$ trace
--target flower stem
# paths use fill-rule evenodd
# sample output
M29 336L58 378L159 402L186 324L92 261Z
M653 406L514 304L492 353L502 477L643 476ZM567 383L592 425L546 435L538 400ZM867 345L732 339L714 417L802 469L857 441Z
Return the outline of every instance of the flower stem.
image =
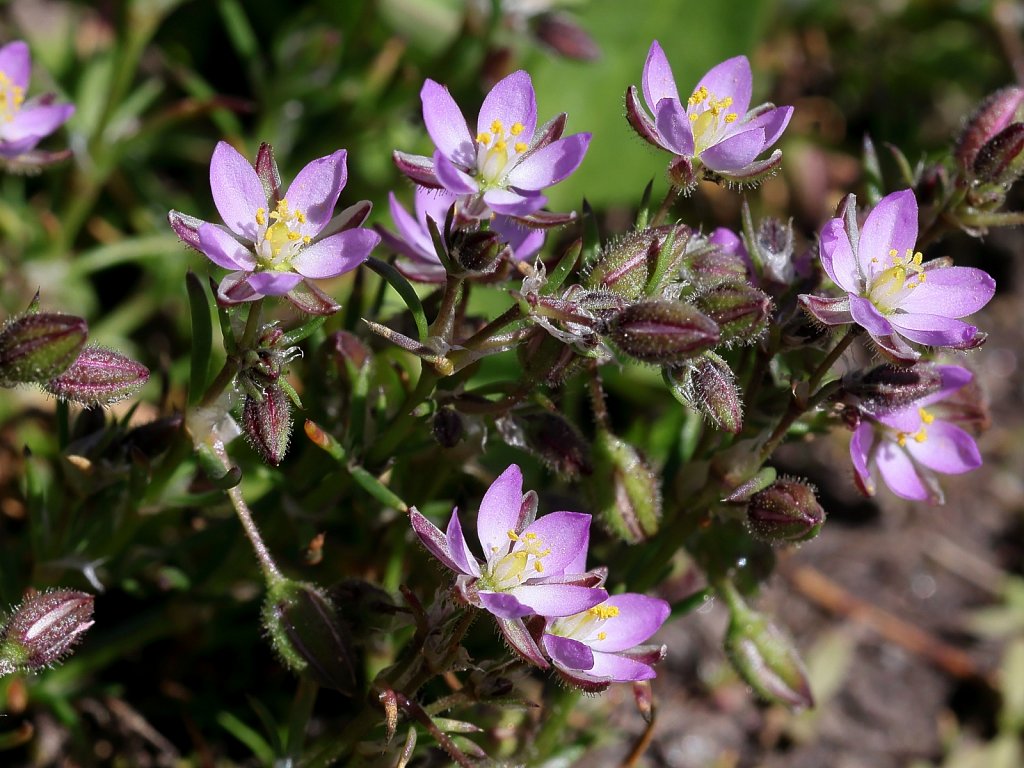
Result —
M533 742L533 760L539 761L544 758L550 757L555 750L566 742L566 724L569 716L581 697L581 690L574 688L561 688L556 690L547 709L543 723Z
M653 227L661 224L680 195L683 188L672 184L669 188L657 211L651 220L649 226Z
M445 287L438 313L429 330L431 335L440 337L450 343L454 331L455 311L458 302L462 295L464 280L461 278L449 276L446 281Z
M199 407L209 407L217 400L234 379L241 367L240 357L252 345L259 330L262 312L263 298L250 304L245 327L242 335L235 345L239 355L229 354L224 364L217 376L210 385L199 403Z

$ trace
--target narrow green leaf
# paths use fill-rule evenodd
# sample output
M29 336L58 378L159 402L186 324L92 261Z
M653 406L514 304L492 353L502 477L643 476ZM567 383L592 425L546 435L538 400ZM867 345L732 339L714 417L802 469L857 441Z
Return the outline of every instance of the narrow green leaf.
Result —
M192 334L191 345L189 393L188 398L189 405L196 405L204 393L208 382L212 343L211 301L200 279L194 272L188 271L186 275L186 285L189 302Z
M566 250L553 270L542 290L543 294L550 295L559 289L577 263L583 248L583 239L576 239Z
M246 746L263 765L273 765L276 756L272 747L257 731L242 721L230 712L225 710L218 713L216 719L219 725L225 730Z
M428 325L421 301L410 283L390 264L371 256L367 262L367 266L387 281L398 293L412 314L416 325L420 342L425 341L428 335Z
M327 320L327 316L313 316L310 320L298 327L284 334L279 344L284 347L292 346L304 340L313 334L323 326Z

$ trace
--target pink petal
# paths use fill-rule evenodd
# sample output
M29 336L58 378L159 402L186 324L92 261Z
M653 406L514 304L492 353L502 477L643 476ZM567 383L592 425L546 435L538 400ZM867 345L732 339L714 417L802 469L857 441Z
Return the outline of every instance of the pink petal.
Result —
M389 203L391 216L400 237L400 251L411 258L428 260L434 262L438 261L429 235L418 221L410 215L398 201L394 193L389 192ZM395 249L396 245L386 234L382 232L385 243Z
M823 267L834 283L847 292L856 294L860 293L863 283L843 220L838 217L828 222L821 230L819 250Z
M659 138L665 147L674 153L681 156L690 157L694 152L694 143L691 125L685 110L677 99L662 99L657 105L655 111L655 122Z
M423 515L413 507L410 511L410 523L416 535L427 549L448 568L457 573L465 573L451 555L447 537ZM457 514L453 510L453 515Z
M513 463L490 485L481 502L477 522L477 532L486 560L491 562L507 553L512 542L508 535L509 531L517 534L516 525L519 518L523 497L523 480L520 468Z
M453 513L446 532L446 537L448 544L448 550L454 562L458 565L461 572L477 577L481 575L478 563L466 543L456 509Z
M858 255L861 271L869 280L892 265L892 259L889 254L894 248L902 259L908 250L915 248L918 229L918 207L913 192L908 189L889 194L880 201L868 215L860 234Z
M487 611L502 619L520 619L535 612L529 607L523 604L511 593L480 590L478 594L481 604Z
M211 160L210 173L211 189L215 205L223 220L233 232L255 242L257 235L256 213L258 209L267 207L268 203L262 184L253 166L229 144L222 141L217 144Z
M977 328L960 320L937 315L896 313L888 317L892 325L901 335L922 345L956 348L969 348L978 334Z
M291 183L285 195L290 209L301 211L307 219L298 229L303 235L316 236L331 219L341 192L347 181L347 150L338 150L330 155L313 160L304 167Z
M765 148L771 147L779 138L787 126L792 116L794 109L791 105L767 110L741 125L743 130L754 128L762 128L765 133Z
M758 128L748 131L744 131L730 136L704 150L700 155L701 161L710 169L716 171L727 172L740 169L752 162L765 147L765 133L763 129Z
M539 616L554 617L566 616L582 612L598 604L607 598L607 592L603 589L597 589L580 586L555 584L520 585L509 591L521 604Z
M950 317L959 318L973 313L985 306L995 293L995 282L989 274L980 269L965 267L947 267L927 271L924 282L918 284L900 304L898 308L910 313L940 314Z
M646 641L659 630L668 617L671 611L669 604L663 600L636 593L624 593L611 597L600 606L614 607L619 609L618 615L593 623L591 631L586 638L580 638L598 651L609 652L623 651ZM602 633L606 635L603 640L598 636Z
M247 279L250 286L257 292L265 296L279 296L287 293L303 280L302 275L291 272L264 271L251 274Z
M248 282L248 278L252 273L248 271L238 271L227 274L220 282L217 296L218 302L225 304L237 304L262 298L262 294L256 292Z
M527 72L520 70L509 75L497 83L486 96L479 113L477 127L478 133L492 133L492 123L499 121L507 135L515 123L520 123L524 126L518 140L531 143L536 129L537 117L536 97L530 76Z
M515 165L506 177L506 182L509 186L528 191L538 191L561 181L574 172L582 162L590 142L591 133L579 133L558 140L537 151L527 155Z
M888 336L893 334L894 330L889 319L882 315L868 299L859 296L849 295L851 314L855 322L867 330L873 336Z
M24 91L28 88L31 72L31 60L29 46L23 41L17 40L0 47L0 72L8 77L12 85L20 88Z
M651 44L642 75L642 87L644 98L649 109L654 112L658 104L664 99L674 99L679 102L677 89L671 69L666 56L658 41L654 40Z
M491 189L484 193L483 200L493 212L507 216L527 216L539 210L547 201L546 197L538 193L529 193L523 194L507 189Z
M231 270L239 270L252 271L256 265L256 260L251 250L240 243L221 226L203 222L198 229L198 235L199 249L212 261L219 266Z
M556 666L571 670L590 670L594 663L594 654L591 648L579 641L569 638L545 633L541 639L541 643Z
M427 79L420 92L425 126L438 151L451 160L465 167L472 167L475 163L475 152L474 143L464 116L447 89L433 80Z
M911 437L906 440L906 448L916 461L932 470L946 474L961 474L978 468L983 462L974 439L962 429L950 423L938 420L924 427L926 440L918 442Z
M860 481L859 485L867 495L873 495L876 490L870 474L869 463L870 457L876 441L875 428L870 422L863 422L857 428L851 437L850 448L851 462Z
M319 279L334 277L357 267L365 261L374 247L380 242L380 236L374 231L363 228L357 228L344 231L314 243L301 249L291 261L292 268L305 278Z
M598 680L609 679L615 682L625 682L652 679L656 676L656 671L651 666L640 661L616 654L594 651L594 665L585 674Z
M455 195L475 194L479 188L475 180L460 168L456 167L449 159L438 150L434 156L434 168L436 176L447 191Z
M519 535L522 540L535 534L542 548L551 552L542 559L544 570L543 574L552 576L564 573L566 568L577 559L580 552L586 550L589 540L590 515L576 512L558 511L539 518ZM513 552L519 547L518 543L513 546Z
M720 63L707 72L693 91L699 90L703 85L709 92L710 96L717 100L730 97L734 100L728 109L742 116L748 112L752 90L752 75L749 62L745 56L738 56Z
M926 500L930 498L931 494L919 475L918 470L903 449L897 446L895 442L883 441L877 453L877 462L880 473L884 481L891 491L900 497L913 500Z
M58 104L56 105L25 107L16 114L11 122L3 124L1 129L4 139L13 142L31 138L40 139L50 134L70 118L76 109L72 104Z

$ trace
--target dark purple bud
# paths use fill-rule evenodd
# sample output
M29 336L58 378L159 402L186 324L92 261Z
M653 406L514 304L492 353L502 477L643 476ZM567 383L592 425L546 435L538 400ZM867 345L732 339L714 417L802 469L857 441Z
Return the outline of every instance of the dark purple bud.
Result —
M813 706L813 698L804 666L790 640L770 621L747 606L731 583L727 583L718 589L730 609L730 621L724 641L724 649L738 674L765 700L795 709Z
M826 519L825 511L818 502L813 487L797 480L781 478L767 488L754 494L750 499L747 510L747 522L749 530L756 538L773 544L805 542L817 536Z
M261 399L250 394L245 397L242 415L242 429L251 445L267 463L275 466L279 465L286 455L289 445L292 426L291 409L291 400L281 387L272 385L263 390Z
M762 291L747 283L724 284L693 299L697 308L718 325L721 343L744 345L753 343L766 331L773 307L771 299Z
M38 671L62 660L92 624L93 597L85 593L64 589L57 589L28 597L15 609L0 633L0 676L16 671Z
M266 197L272 209L281 198L281 178L272 147L269 143L263 142L258 150L255 168L262 185Z
M147 367L116 351L97 346L85 347L74 363L65 372L42 385L45 390L58 398L86 405L109 405L134 395L148 380L150 373Z
M554 52L566 58L581 61L590 62L598 60L601 55L601 51L591 36L572 19L564 14L554 13L544 13L534 19L534 33L538 40L550 47Z
M578 371L582 359L570 345L561 341L540 328L536 328L526 337L525 341L517 350L518 359L525 376L530 379L540 381L555 388L569 376Z
M499 257L507 248L497 232L489 230L479 230L473 231L457 230L452 233L449 253L454 262L468 274L489 274L497 268Z
M355 661L347 631L327 594L313 584L282 579L270 585L262 610L263 622L272 644L286 666L295 672L308 674L321 685L346 693L354 692L356 686Z
M436 412L432 421L432 432L439 445L445 448L452 448L461 441L465 433L465 429L462 416L453 408L449 406L443 406Z
M977 157L982 148L1012 123L1016 121L1018 113L1024 103L1024 89L1015 86L1011 86L992 93L981 104L967 121L957 140L954 154L958 165L963 172L968 174L973 171Z
M669 164L667 170L667 174L671 183L680 188L686 190L693 190L700 179L694 168L692 158L680 156L674 158Z
M920 363L909 368L895 367L886 365L878 366L864 373L856 372L843 378L840 398L844 401L877 417L899 409L938 391L942 383L940 371L934 364Z
M674 395L689 407L702 415L717 428L736 434L743 429L743 403L731 368L721 357L709 351L684 367L667 370L666 375Z
M599 430L593 445L593 472L586 488L605 525L614 535L629 543L637 543L646 540L658 532L662 511L662 496L659 478L636 448L605 430Z
M698 290L707 290L724 283L733 283L745 281L748 275L746 264L740 254L709 245L708 247L698 249L687 255L686 262L687 275Z
M650 301L632 305L613 317L609 324L608 335L622 352L640 361L661 365L679 364L716 345L720 339L720 331L715 322L691 305L677 301Z
M544 411L538 413L510 415L498 420L497 426L505 442L528 451L543 461L549 468L562 475L571 478L592 474L591 454L590 446L577 428L564 417L557 413Z
M672 279L683 258L692 231L683 224L671 227L663 226L634 231L611 243L604 249L588 275L584 284L588 289L611 291L627 299L636 300L647 294L657 293L662 283ZM658 285L651 285L653 278L657 279Z
M79 317L53 313L34 313L21 316L8 322L0 333L0 386L12 386L18 383L43 382L65 371L78 357L86 340L88 331L86 321Z
M1010 184L1019 178L1024 167L1024 123L1017 122L1008 126L984 145L977 154L973 168L975 177L983 182L1000 185Z

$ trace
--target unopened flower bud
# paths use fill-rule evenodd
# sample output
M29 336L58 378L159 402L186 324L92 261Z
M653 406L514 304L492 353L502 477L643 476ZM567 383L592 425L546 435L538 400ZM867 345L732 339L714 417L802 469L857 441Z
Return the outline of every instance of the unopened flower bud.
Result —
M590 446L577 428L564 417L556 413L545 411L538 413L510 415L498 420L497 427L506 443L527 450L543 461L548 467L562 475L572 478L591 474L592 470Z
M502 241L500 235L492 230L481 230L471 231L457 230L452 235L452 241L450 245L450 254L453 260L467 273L488 274L494 271L497 265L498 258L507 247Z
M933 364L920 363L910 367L878 366L865 373L854 373L844 378L842 384L843 400L877 417L904 407L938 391L942 383L940 369Z
M330 600L322 590L312 584L283 579L270 585L262 610L262 618L272 644L286 666L296 673L307 673L321 685L346 693L355 691L356 681L353 654L347 632Z
M84 319L69 315L50 313L25 314L9 322L0 333L0 385L11 386L18 383L35 382L44 382L64 372L75 360L85 343L87 336L87 325Z
M720 339L720 330L713 320L691 305L678 301L659 300L639 303L628 307L613 317L609 323L609 336L624 353L643 362L664 365L678 364L716 345Z
M543 382L549 386L555 387L562 383L566 378L578 370L581 359L572 346L556 338L540 328L535 328L527 337L525 341L517 350L518 359L526 377Z
M18 671L37 671L61 661L92 624L93 597L85 593L66 589L57 589L26 598L12 613L5 627L0 632L0 675Z
M591 36L571 18L562 13L542 13L533 20L533 32L537 39L549 47L556 53L566 58L579 61L596 61L601 57L601 51Z
M700 178L696 172L692 158L681 156L677 156L669 164L667 168L667 175L670 182L674 185L685 190L691 190L695 188Z
M794 708L813 707L813 698L804 666L790 640L765 617L747 607L732 584L726 584L721 591L730 612L730 620L724 643L726 653L739 675L765 700Z
M694 302L698 309L717 324L720 332L720 342L726 344L734 343L742 345L753 343L766 331L772 310L772 301L764 292L746 282L721 285L695 298Z
M658 273L668 280L682 260L691 231L687 226L679 224L672 227L666 226L655 227L631 232L606 247L587 277L585 287L592 290L609 290L632 301L638 299L648 292L652 278ZM659 286L653 286L653 293L657 293Z
M976 160L983 147L1011 124L1018 121L1018 115L1024 105L1024 89L1013 86L997 91L987 97L967 121L957 141L955 149L955 158L962 171L969 174L974 171Z
M702 415L717 428L736 434L741 431L743 423L743 404L731 367L719 356L709 351L685 366L667 371L666 376L675 397Z
M818 502L813 487L797 480L784 478L775 481L771 486L754 494L750 499L747 509L748 528L756 538L771 543L794 543L808 541L817 536L826 518L826 513Z
M436 412L432 421L432 431L435 438L440 445L445 448L451 448L458 444L463 437L465 432L462 416L453 408L449 406L443 406Z
M975 159L973 170L974 176L981 181L997 185L1006 185L1016 181L1024 170L1024 123L1017 122L1010 125L991 139L980 149Z
M747 265L744 259L745 250L739 238L729 230L720 227L708 238L708 246L696 249L687 255L685 262L687 277L698 290L707 290L724 283L733 283L745 281L748 275Z
M658 476L633 446L605 430L599 430L593 445L593 473L586 487L604 523L612 533L628 543L638 543L654 535L659 527L662 509L662 495Z
M116 351L98 346L89 346L84 349L72 365L63 373L42 385L45 390L59 398L86 405L109 405L134 395L148 380L150 372L147 367Z
M261 399L250 394L245 397L242 415L242 429L251 445L267 463L275 466L280 464L287 452L292 428L291 401L287 394L278 386L269 386L263 391Z

